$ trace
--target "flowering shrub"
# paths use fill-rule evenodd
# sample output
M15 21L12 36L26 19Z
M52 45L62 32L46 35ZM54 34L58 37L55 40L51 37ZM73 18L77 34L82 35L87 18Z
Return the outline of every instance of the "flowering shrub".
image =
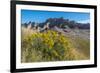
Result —
M73 48L73 46L68 38L62 34L59 34L58 32L51 30L47 30L49 31L41 32L42 33L39 32L31 34L26 36L22 35L22 37L23 37L21 42L22 44L22 53L21 51L22 56L21 58L22 62L36 62L51 61L59 61L70 60L74 60L82 58L82 55L80 58L80 54Z

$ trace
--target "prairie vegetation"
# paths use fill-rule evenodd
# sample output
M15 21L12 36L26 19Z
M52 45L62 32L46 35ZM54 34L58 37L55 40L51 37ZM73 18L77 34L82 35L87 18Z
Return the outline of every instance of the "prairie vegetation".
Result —
M21 39L21 60L22 64L24 61L24 63L33 62L40 62L55 61L62 61L77 60L85 60L90 58L90 44L89 39L85 39L77 36L73 36L70 34L65 34L57 32L58 31L50 30L50 29L43 32L37 32L27 28L23 27L22 26Z

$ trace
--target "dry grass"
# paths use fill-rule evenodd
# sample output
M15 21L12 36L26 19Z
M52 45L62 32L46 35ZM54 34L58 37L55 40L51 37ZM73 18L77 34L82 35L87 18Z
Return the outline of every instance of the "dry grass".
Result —
M21 44L21 62L27 63L28 62L38 62L53 61L57 61L72 60L82 60L89 59L90 53L89 54L90 48L89 50L90 46L89 48L90 45L89 40L85 40L80 38L74 38L74 40L70 37L65 36L61 34L60 35L56 32L50 30L50 31L39 33L37 33L37 31L30 29L29 29L22 27Z

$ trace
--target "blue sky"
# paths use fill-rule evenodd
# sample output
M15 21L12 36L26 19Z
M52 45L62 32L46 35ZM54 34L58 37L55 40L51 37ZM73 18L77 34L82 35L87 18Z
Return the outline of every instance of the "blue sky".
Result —
M76 12L63 12L49 11L45 11L31 10L21 10L21 23L26 23L24 22L28 23L30 21L38 23L45 22L46 19L51 18L56 18L63 17L64 19L75 20L77 22L83 23L87 23L88 22L89 24L90 20L90 13Z

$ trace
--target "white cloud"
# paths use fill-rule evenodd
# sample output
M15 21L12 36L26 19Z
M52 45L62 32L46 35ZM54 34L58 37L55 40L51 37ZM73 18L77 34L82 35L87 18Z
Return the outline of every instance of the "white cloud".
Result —
M79 23L90 23L90 22L89 18L88 20L81 20L77 22Z

